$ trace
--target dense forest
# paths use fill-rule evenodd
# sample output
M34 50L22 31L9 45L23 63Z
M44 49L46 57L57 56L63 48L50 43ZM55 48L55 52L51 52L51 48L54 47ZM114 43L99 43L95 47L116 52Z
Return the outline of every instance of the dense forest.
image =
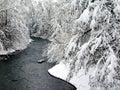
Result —
M1 0L0 3L0 55L6 55L13 52L27 48L27 47L32 40L30 39L31 37L47 39L51 42L48 46L44 51L44 56L47 56L48 62L57 64L51 69L47 71L50 73L50 74L71 83L76 86L78 90L119 90L120 86L120 35L120 5L120 0Z

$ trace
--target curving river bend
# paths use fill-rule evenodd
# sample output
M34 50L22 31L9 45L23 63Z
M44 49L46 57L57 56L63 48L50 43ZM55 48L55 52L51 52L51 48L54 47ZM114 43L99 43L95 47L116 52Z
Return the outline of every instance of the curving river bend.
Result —
M53 77L48 74L47 70L53 66L53 64L47 63L46 62L41 64L36 62L42 58L42 53L45 47L45 46L48 42L48 41L40 39L35 39L29 46L28 48L18 54L11 56L10 57L7 61L0 61L0 90L77 90L73 86L63 81Z

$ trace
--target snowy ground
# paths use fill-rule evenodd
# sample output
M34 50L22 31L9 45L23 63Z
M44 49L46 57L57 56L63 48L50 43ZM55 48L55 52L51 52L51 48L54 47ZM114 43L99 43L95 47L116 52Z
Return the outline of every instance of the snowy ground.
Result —
M71 77L71 80L68 82L74 85L77 89L78 90L90 90L90 88L88 84L89 82L89 75L85 75L84 72L84 70L80 70L79 73L74 75L72 79ZM61 79L66 80L70 70L69 65L62 63L59 64L48 70L49 73L54 76Z

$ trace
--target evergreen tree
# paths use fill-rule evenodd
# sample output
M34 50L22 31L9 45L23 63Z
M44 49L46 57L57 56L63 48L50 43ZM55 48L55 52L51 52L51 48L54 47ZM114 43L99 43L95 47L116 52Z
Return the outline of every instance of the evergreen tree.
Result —
M119 13L119 1L117 0L116 1L112 0L106 0L98 1L100 0L95 0L90 2L89 3L87 7L80 16L80 17L78 20L79 27L80 33L72 39L71 40L67 47L66 54L64 54L68 57L67 60L70 64L71 68L71 71L68 77L68 79L69 81L72 77L74 73L78 73L81 68L84 68L86 73L89 72L90 69L93 69L93 72L91 72L89 80L90 80L90 82L91 90L112 90L110 89L114 90L118 85L119 87L119 72L120 74L119 68L120 70L119 63L119 44L120 37L119 36L120 32L118 26L119 28L119 17L118 19ZM82 38L80 37L84 35L89 32L90 33L90 37L89 35L86 36L90 38L88 39ZM84 41L86 42L81 42L82 39L86 40ZM73 55L72 57L70 56Z
M64 19L59 23L63 22L63 28L66 24L62 21L66 20L65 21L69 20L70 23L70 17L74 17L72 24L73 24L72 29L66 29L68 28L61 29L62 31L67 30L67 32L74 31L74 35L73 33L72 35L68 34L73 38L69 38L64 47L61 51L63 51L63 53L60 58L60 59L57 58L58 61L61 61L67 64L69 64L70 70L69 74L66 80L70 82L72 78L76 77L76 73L77 75L81 69L84 69L86 75L89 75L89 84L91 88L91 90L115 90L118 86L119 88L119 79L120 69L119 65L120 57L119 59L120 49L120 43L119 45L120 39L119 35L120 33L119 29L120 9L120 1L118 0L70 0L72 1L67 1L61 4L63 4L63 9L59 12L66 10L64 14ZM76 7L79 11L76 12L78 14L66 14L70 11L66 8L67 4L72 13L75 13L75 10L71 9L71 7ZM55 52L55 53L60 52L60 50L52 48ZM53 55L55 56L54 52L51 56L53 57ZM61 16L62 12L58 14ZM67 38L65 36L63 40ZM60 45L56 43L56 46ZM59 35L58 33L56 36ZM51 49L47 50L50 51Z

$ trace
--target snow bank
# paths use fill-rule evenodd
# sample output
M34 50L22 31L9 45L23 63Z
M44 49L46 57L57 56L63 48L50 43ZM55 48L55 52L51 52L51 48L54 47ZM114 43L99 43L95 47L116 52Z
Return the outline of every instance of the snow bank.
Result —
M90 90L90 86L88 85L89 83L89 75L87 74L86 76L84 71L82 68L77 74L73 74L75 75L70 79L69 83L73 84L77 89L78 90ZM63 63L58 64L52 68L48 70L49 73L54 76L61 79L66 81L67 78L69 74L70 70L70 69L69 65L62 62Z
M69 69L68 65L63 64L65 63L61 63L48 70L49 73L54 76L60 78L64 80L66 80L67 76L69 73Z

